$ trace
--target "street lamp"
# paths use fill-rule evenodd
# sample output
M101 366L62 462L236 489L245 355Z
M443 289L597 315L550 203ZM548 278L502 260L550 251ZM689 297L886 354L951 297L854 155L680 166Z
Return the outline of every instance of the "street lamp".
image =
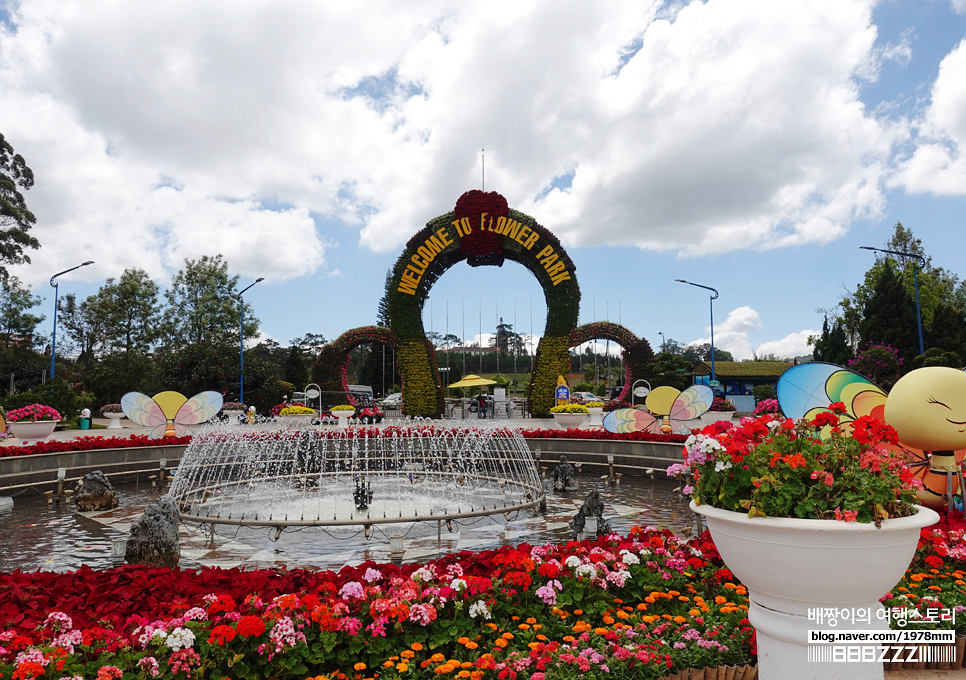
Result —
M259 278L238 293L240 312L240 383L239 402L244 403L244 348L243 325L244 305L242 297L246 291L258 283L264 280L263 276Z
M53 275L50 280L50 285L55 288L55 300L53 322L53 327L51 351L50 374L50 378L53 379L55 374L55 358L56 338L57 310L59 291L59 283L55 280L62 275L80 268L94 263L94 261L87 261L81 264Z
M711 291L710 301L711 315L711 344L711 385L713 390L716 382L715 365L714 337L713 335L713 301L718 298L719 294L716 289L703 285L680 279L676 279L676 282L684 283Z
M924 354L924 348L918 287L918 282L916 262L918 260L922 268L925 269L926 261L924 256L914 253L883 249L865 246L860 246L860 249L864 249L874 251L906 257L913 258L914 280L915 299L916 305L918 335L920 355Z
M665 338L663 332L659 332L659 336L660 335L662 339L661 348L661 352L663 353L665 352L666 344Z

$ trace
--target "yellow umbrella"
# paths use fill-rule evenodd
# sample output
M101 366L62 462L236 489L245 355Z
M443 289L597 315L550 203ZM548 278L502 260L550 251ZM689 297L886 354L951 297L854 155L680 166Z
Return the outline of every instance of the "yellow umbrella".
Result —
M496 381L484 378L474 374L471 374L466 376L461 380L447 386L449 388L459 388L483 386L496 384Z

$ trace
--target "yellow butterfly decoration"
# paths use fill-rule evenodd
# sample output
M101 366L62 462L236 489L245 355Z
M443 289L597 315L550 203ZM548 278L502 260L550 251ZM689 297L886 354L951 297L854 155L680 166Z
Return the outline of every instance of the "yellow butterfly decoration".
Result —
M151 397L138 392L130 392L124 395L121 400L122 409L127 417L133 422L144 427L152 427L151 436L157 438L170 438L184 436L189 433L186 426L206 422L221 410L224 398L218 392L208 391L197 394L189 399L176 391L165 391Z

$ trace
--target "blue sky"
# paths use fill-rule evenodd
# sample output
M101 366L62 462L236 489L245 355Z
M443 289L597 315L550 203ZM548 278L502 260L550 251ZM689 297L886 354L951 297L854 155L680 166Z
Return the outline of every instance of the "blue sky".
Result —
M481 148L485 146L486 190L499 192L558 236L575 262L583 297L580 321L617 320L658 347L663 336L685 343L709 340L709 295L675 278L715 287L715 343L738 356L805 354L807 336L821 329L822 315L859 282L874 256L858 246L884 246L897 220L913 230L937 265L961 274L966 182L966 0L804 0L793 5L765 0L712 0L700 2L375 2L364 15L343 3L200 3L176 0L148 8L103 1L26 0L0 3L0 130L36 173L36 187L27 194L43 247L13 272L43 297L48 330L53 302L49 276L90 258L97 263L62 278L60 290L84 297L130 266L145 269L164 287L186 258L222 253L243 288L260 276L266 279L246 293L266 335L283 344L310 331L332 339L346 330L374 322L386 272L409 237L468 190L481 188ZM426 328L473 338L492 331L500 316L522 333L541 335L545 316L542 292L524 268L509 262L501 268L454 267L438 281L426 306Z

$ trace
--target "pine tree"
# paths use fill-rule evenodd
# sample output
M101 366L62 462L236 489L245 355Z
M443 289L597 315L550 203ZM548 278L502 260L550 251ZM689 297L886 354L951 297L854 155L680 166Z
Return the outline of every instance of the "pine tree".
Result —
M865 304L859 331L863 346L874 344L888 345L897 350L906 370L911 369L913 358L919 354L918 345L917 318L915 304L894 272L891 260L885 260L882 274Z

